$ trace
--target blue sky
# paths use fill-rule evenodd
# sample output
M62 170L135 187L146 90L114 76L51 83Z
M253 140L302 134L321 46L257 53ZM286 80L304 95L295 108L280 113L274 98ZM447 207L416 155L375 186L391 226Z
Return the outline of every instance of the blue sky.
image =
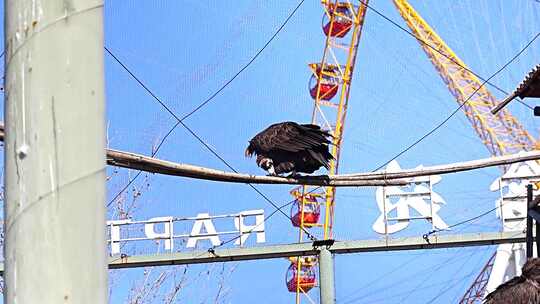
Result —
M183 116L214 92L248 62L274 32L297 3L290 1L164 1L127 1L105 2L105 45L117 56L158 96L179 116ZM340 165L341 173L373 170L431 129L451 113L458 106L415 40L373 12L368 10L353 79ZM316 1L306 1L284 29L252 65L206 106L186 120L187 124L238 171L261 174L253 160L244 158L243 152L249 138L270 124L287 120L309 122L313 104L307 89L310 72L306 64L319 61L322 55L324 38L321 28L322 6ZM496 248L490 247L346 255L335 257L336 291L338 303L452 303L461 296ZM412 4L471 69L487 78L520 50L540 29L540 4L532 0L507 1L501 0L422 1L410 0ZM187 303L213 303L219 292L218 303L290 303L295 299L285 288L286 260L265 260L230 264L156 268L152 270L154 280L163 270L167 277L156 298L148 298L148 303L159 303L185 270L187 279L176 300ZM267 215L274 209L248 186L144 174L133 184L141 194L133 201L133 187L124 198L128 205L135 205L130 215L137 220L160 216L192 216L198 213L225 214L252 209L264 209ZM149 155L155 145L176 121L109 56L105 54L108 137L110 147ZM488 157L489 153L479 140L463 113L459 112L442 128L398 159L403 169ZM489 185L499 174L497 167L444 177L434 188L446 201L439 214L449 225L492 209L498 194L489 192ZM373 188L338 189L336 197L335 238L341 240L380 238L370 227L379 214ZM225 166L179 125L157 155L162 159L227 170ZM491 81L508 91L512 90L530 69L540 62L540 44L538 40L510 66ZM126 303L132 287L141 285L143 269L112 272L111 303ZM296 242L298 232L283 215L277 214L266 222L267 244ZM498 221L493 213L467 225L456 227L455 232L498 231ZM538 125L530 110L516 102L508 108L536 138ZM109 168L109 200L135 172ZM290 201L289 186L259 186L277 205ZM397 23L406 26L391 2L378 0L369 3ZM431 228L426 222L415 222L397 236L421 235ZM109 210L110 220L118 216L114 204ZM504 97L500 92L490 89L497 98ZM317 290L310 293L317 299Z

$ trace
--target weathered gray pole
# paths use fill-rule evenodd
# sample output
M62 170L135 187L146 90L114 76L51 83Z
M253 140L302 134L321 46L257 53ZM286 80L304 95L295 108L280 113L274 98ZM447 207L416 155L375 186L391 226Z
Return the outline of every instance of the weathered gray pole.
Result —
M5 148L5 246L4 253L6 264L4 302L12 304L23 303L107 303L107 280L105 226L105 156L102 0L5 0L5 116L7 130Z
M320 247L319 258L319 270L320 292L320 304L335 304L334 276L334 271L332 255L328 249L324 247Z

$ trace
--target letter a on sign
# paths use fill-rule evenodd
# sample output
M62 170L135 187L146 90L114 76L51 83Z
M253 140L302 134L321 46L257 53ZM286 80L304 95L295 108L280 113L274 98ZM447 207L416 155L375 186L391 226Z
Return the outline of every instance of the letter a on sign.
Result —
M212 221L209 217L209 213L199 213L197 216L188 240L186 247L189 248L194 248L199 240L210 240L213 246L217 246L221 244L220 240L218 236L214 225ZM206 233L201 232L204 226Z

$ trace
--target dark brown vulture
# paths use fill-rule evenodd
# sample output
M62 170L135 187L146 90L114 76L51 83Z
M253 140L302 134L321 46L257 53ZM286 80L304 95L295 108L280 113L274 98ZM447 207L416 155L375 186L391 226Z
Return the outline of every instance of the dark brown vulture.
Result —
M329 161L334 158L329 152L329 146L332 136L326 131L321 130L319 126L311 124L298 124L294 122L283 122L274 124L259 133L250 140L245 155L250 157L256 155L256 161L257 165L265 170L271 175L277 175L290 172L294 175L300 172L307 173L312 173L322 167L329 168Z
M484 304L536 304L540 303L540 258L535 258L527 261L523 267L521 276L515 277L501 285L495 290L486 296Z

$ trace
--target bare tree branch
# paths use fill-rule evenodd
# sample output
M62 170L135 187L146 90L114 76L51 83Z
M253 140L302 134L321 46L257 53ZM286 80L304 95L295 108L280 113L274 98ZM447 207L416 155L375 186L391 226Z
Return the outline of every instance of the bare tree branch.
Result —
M327 176L278 177L272 176L261 176L239 173L228 172L197 166L172 162L138 154L110 149L106 149L107 161L109 165L168 175L225 182L264 184L290 184L323 186L346 187L376 186L404 185L409 182L408 178L465 171L488 167L508 165L513 163L540 159L540 151L534 151L470 161L402 171L398 172L374 172ZM3 124L0 122L0 141L4 138Z
M188 177L216 181L240 183L269 184L292 184L307 185L330 186L340 187L349 186L372 186L395 185L404 185L409 182L406 180L397 180L389 181L381 179L346 180L342 181L335 178L339 176L304 176L295 178L289 177L260 176L238 173L228 172L197 166L177 163L156 159L151 157L133 153L120 151L109 149L107 152L107 164L121 167L135 169L143 171L168 175Z

